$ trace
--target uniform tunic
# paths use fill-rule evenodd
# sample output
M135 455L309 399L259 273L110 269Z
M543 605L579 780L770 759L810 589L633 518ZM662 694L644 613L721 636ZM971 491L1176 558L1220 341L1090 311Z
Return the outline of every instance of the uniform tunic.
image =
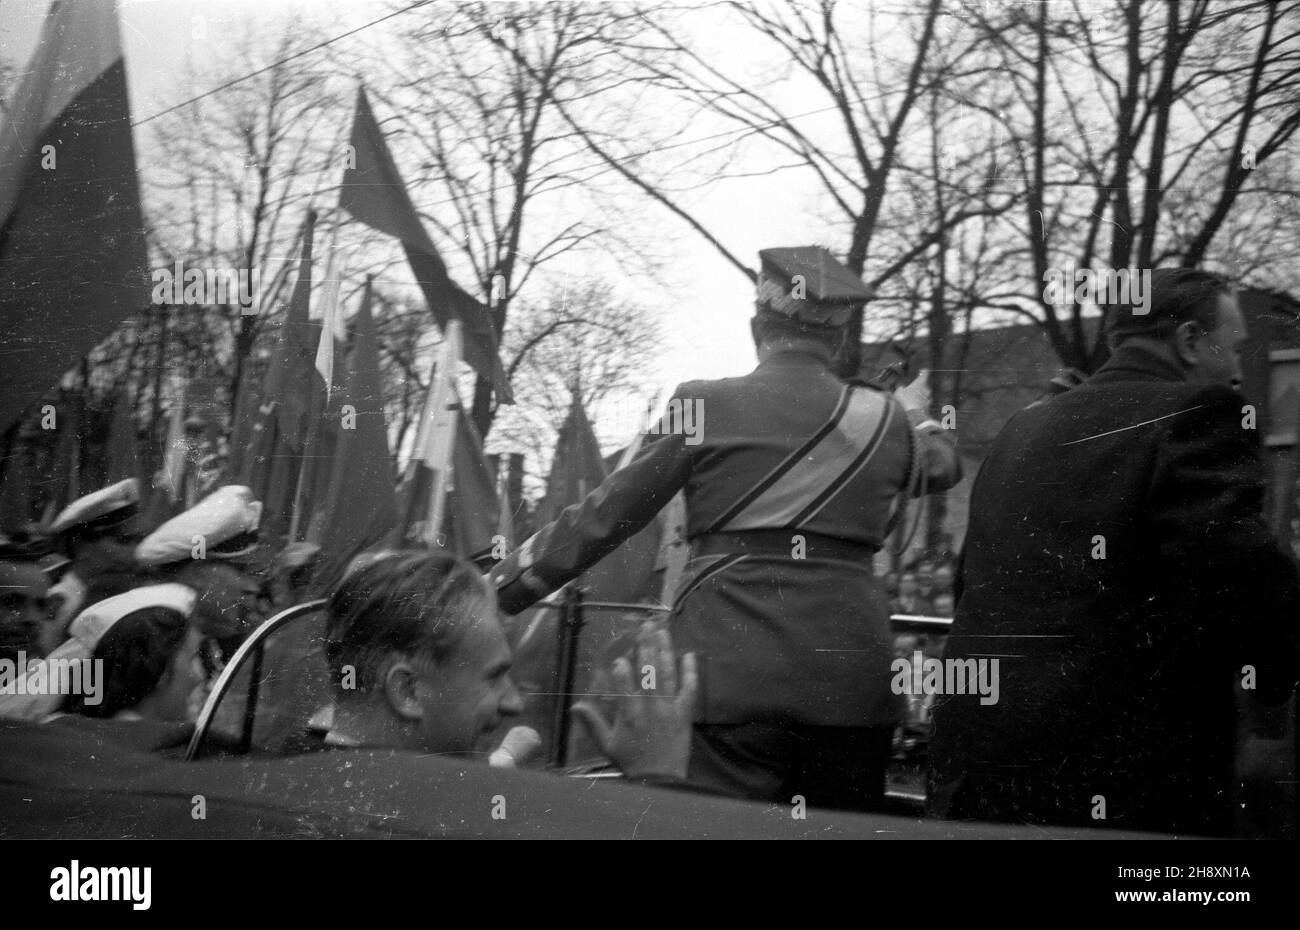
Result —
M514 614L576 577L651 520L682 489L692 555L675 594L670 623L676 649L698 654L701 690L695 721L702 724L742 723L762 719L826 726L865 727L893 723L899 706L889 687L892 652L886 597L873 576L870 558L882 546L900 492L939 490L953 485L960 476L955 452L937 427L917 431L894 396L871 387L845 384L815 355L786 350L769 356L748 376L680 385L634 460L532 537L493 571L503 611Z

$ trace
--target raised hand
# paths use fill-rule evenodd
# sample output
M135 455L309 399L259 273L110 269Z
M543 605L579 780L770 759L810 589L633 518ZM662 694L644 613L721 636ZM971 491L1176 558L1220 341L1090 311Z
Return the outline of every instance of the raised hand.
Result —
M684 778L689 758L694 707L698 685L695 656L689 652L681 658L680 677L668 629L647 623L638 632L636 650L636 669L624 656L615 661L612 676L618 704L612 726L592 702L581 701L573 705L573 711L582 721L597 746L629 777L656 776Z

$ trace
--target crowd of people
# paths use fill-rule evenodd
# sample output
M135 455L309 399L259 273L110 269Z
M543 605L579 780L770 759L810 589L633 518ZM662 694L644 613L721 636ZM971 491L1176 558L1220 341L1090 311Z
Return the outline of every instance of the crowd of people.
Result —
M881 810L886 771L917 712L934 721L927 805L934 816L1222 834L1231 830L1234 686L1275 704L1293 693L1297 676L1298 573L1262 520L1258 437L1242 426L1239 353L1245 326L1226 280L1188 269L1156 273L1150 313L1117 314L1113 358L1089 379L1017 413L999 437L975 482L959 571L950 561L916 561L879 580L870 567L908 498L953 487L961 470L950 440L926 414L928 396L856 381L833 368L862 285L813 250L769 250L753 329L760 365L750 377L681 385L674 398L709 411L703 442L660 429L632 461L487 571L441 552L380 548L360 554L332 590L316 590L319 549L303 542L277 548L259 536L261 505L248 487L226 486L158 527L143 526L140 485L128 479L74 502L40 534L0 544L0 656L25 676L23 688L0 674L0 718L49 723L66 716L189 722L216 675L262 618L313 596L323 596L332 704L314 725L319 751L380 747L520 760L505 732L523 709L504 621L583 574L685 490L691 554L667 624L647 623L601 673L602 692L573 708L596 744L629 778L741 798L863 811ZM993 691L957 687L941 675L925 694L899 691L894 661L939 657L980 682L992 663ZM56 663L99 662L103 686L68 695L52 687ZM890 613L914 620L954 616L950 636L891 632ZM789 282L810 266L820 270L808 297L790 298Z
M245 486L223 486L193 508L150 530L136 480L129 479L80 499L59 514L44 532L0 539L0 660L16 670L0 686L0 719L46 723L70 717L192 725L224 665L259 623L288 607L328 595L328 638L322 660L330 666L335 698L316 722L317 748L384 747L491 757L495 764L519 764L538 747L528 737L509 739L508 723L523 711L523 701L510 676L512 658L496 608L495 592L475 564L433 551L378 548L358 556L334 591L320 590L313 575L321 563L319 546L297 541L277 550L259 537L260 505ZM648 624L611 669L614 683L630 692L631 660L663 670L665 710L641 700L623 707L581 701L573 709L597 745L632 778L671 780L684 774L683 734L687 734L695 687L689 661L677 685L678 666L665 627ZM84 661L100 671L72 676L62 669Z
M883 578L884 588L890 599L890 609L893 614L913 616L929 616L952 619L954 613L955 597L953 586L956 568L954 559L944 558L935 560L920 559L896 571L888 571Z

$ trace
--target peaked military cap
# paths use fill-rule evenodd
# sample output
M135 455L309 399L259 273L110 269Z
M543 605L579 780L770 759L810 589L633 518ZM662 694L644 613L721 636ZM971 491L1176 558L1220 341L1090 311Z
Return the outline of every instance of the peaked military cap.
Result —
M139 480L129 478L78 499L61 511L47 529L53 536L73 529L105 532L125 523L137 514L140 497Z
M243 486L232 485L219 488L192 508L165 522L141 542L136 551L136 560L143 565L163 565L190 559L195 536L204 538L206 559L227 560L246 559L257 551L262 504L254 498L252 490Z
M825 249L817 246L766 249L759 252L761 267L758 284L758 299L761 307L799 322L819 326L842 326L848 322L855 308L869 300L872 294L855 274Z

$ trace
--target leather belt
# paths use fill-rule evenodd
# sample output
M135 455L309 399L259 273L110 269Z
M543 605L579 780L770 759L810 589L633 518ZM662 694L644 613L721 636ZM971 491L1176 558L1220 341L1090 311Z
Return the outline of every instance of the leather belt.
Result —
M769 529L703 534L690 540L693 557L716 555L763 554L791 558L797 550L799 536L803 539L802 553L804 558L826 558L863 563L871 560L879 550L879 546L861 542L846 540L796 529Z

